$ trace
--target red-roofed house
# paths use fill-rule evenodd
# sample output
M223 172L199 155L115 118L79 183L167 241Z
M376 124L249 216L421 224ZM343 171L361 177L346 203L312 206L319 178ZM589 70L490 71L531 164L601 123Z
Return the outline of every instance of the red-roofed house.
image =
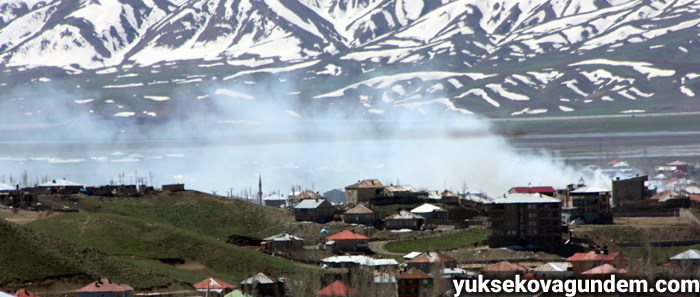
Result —
M433 284L433 278L428 274L417 268L412 268L395 278L397 281L397 289L398 297L411 297L430 296L430 289Z
M527 273L530 268L519 264L507 261L500 261L500 262L493 264L483 268L480 272L487 278L499 278L497 279L513 278L517 274L523 275L523 274Z
M406 264L408 268L417 268L429 274L433 269L456 268L457 263L455 259L441 253L437 252L426 252L417 256L410 260Z
M367 251L369 248L369 237L358 234L351 230L344 230L340 232L330 236L326 237L326 242L327 246L331 246L333 252L339 252L344 251L348 252Z
M208 292L206 291L221 293L225 294L234 290L236 287L235 285L227 283L217 279L211 278L207 279L193 285L197 291L204 292Z
M11 295L21 297L41 297L26 289L21 289Z
M134 288L126 284L122 284L114 282L107 278L102 278L82 288L77 291L77 296L80 297L132 297L133 295Z
M552 197L556 197L556 192L557 192L555 188L550 186L540 186L532 187L529 186L525 187L515 187L511 188L508 192L509 194L522 193L533 193L545 195Z
M624 269L616 269L613 265L607 264L602 265L598 266L586 271L582 272L581 275L590 278L603 278L607 279L611 275L615 274L616 275L625 274L628 272Z
M626 268L627 265L626 260L621 254L614 252L609 253L605 252L601 253L590 252L588 253L577 253L566 259L566 262L570 262L575 276L579 276L584 272L604 264L609 264L618 268Z
M347 285L340 280L336 280L336 281L320 290L314 295L319 296L340 297L349 296L358 296L358 291L353 288Z

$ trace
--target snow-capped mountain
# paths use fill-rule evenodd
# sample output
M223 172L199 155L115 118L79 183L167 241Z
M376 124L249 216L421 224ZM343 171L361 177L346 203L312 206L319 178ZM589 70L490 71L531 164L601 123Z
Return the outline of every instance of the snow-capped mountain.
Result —
M105 100L117 100L120 109L102 108L101 115L159 115L131 101L162 102L175 97L190 101L233 93L255 98L262 85L281 85L289 97L358 103L368 113L382 113L397 107L416 109L431 104L450 110L496 116L514 116L530 114L565 115L573 113L632 113L700 109L692 100L700 89L698 56L700 0L600 0L592 1L570 0L531 1L509 0L153 0L14 0L0 4L0 57L4 71L0 78L0 89L62 80L83 87L82 91ZM189 92L177 92L162 85L187 88ZM89 82L93 75L100 75L99 83Z

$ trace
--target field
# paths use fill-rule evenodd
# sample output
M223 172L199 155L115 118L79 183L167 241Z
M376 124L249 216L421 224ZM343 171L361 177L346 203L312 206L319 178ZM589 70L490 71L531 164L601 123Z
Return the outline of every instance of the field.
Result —
M489 231L482 229L469 229L467 230L447 235L411 240L398 241L392 242L386 245L386 250L392 252L399 253L420 252L440 250L450 250L470 245L486 240L489 233Z

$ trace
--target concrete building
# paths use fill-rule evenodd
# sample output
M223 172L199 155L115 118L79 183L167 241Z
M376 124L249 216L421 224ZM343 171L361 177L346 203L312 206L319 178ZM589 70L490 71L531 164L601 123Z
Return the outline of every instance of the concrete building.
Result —
M368 179L366 180L359 181L356 183L345 187L345 204L355 204L363 202L369 202L369 199L381 194L384 188L384 186L378 180L374 179Z
M651 197L645 183L648 181L648 176L639 176L628 179L622 179L618 178L612 182L612 195L613 205L616 207L623 205L630 200L633 204L636 201L646 200Z
M585 186L569 191L570 206L564 210L564 221L570 221L578 219L582 220L585 224L609 224L613 223L613 214L611 208L611 192L607 189Z
M489 237L489 246L493 248L516 245L521 246L557 246L561 244L561 214L562 206L560 200L545 195L535 194L511 194L501 198L493 200L488 206L488 215L490 228L492 233Z
M73 194L78 194L84 187L84 185L64 179L57 179L44 183L38 185L38 188L51 194L62 194L66 195Z
M397 289L398 297L424 297L431 296L431 291L433 284L433 278L428 274L417 268L412 268L395 278L397 281Z

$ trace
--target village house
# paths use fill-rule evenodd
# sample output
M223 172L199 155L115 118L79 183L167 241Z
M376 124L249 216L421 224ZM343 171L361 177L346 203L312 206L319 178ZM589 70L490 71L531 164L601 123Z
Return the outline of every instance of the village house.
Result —
M334 282L318 291L314 296L325 297L339 297L360 296L357 290L353 288L339 280L334 281Z
M457 264L456 260L446 255L436 251L432 252L425 252L407 261L406 264L407 268L416 268L428 273L432 272L432 271L437 269L452 268L456 268Z
M398 297L424 297L431 296L431 291L433 284L433 277L418 268L412 268L397 277L397 289Z
M535 268L529 271L537 278L542 279L565 279L573 277L572 265L568 262L548 262Z
M370 198L372 198L382 193L384 186L378 180L374 179L369 179L360 181L356 183L345 187L345 204L355 204L365 202L369 202Z
M277 297L287 296L285 285L283 280L270 276L261 272L241 282L241 288L244 293L254 296Z
M335 212L335 209L333 205L324 199L308 199L300 202L296 205L294 209L295 217L296 221L308 221L322 223L328 222L333 220Z
M604 264L609 264L619 269L627 267L626 259L620 254L616 252L609 252L605 250L600 252L576 253L565 260L570 263L571 263L574 276L580 276L584 272Z
M512 246L557 246L561 244L561 200L540 194L511 194L501 198L493 200L488 206L488 215L491 232L488 245L492 248Z
M208 293L214 292L222 295L226 294L236 289L235 285L213 278L209 278L193 285L197 291L201 292Z
M67 195L74 194L78 194L83 189L84 185L74 182L61 178L63 179L55 179L38 185L39 190L52 194L52 195L57 194Z
M326 199L319 194L319 193L309 190L304 190L306 191L298 192L299 193L294 192L290 193L287 200L288 206L296 207L299 203L305 200L324 200Z
M264 239L264 240L261 244L262 250L273 251L301 250L302 250L304 243L303 239L283 232L283 233L273 236Z
M447 224L448 218L448 212L444 209L429 203L424 204L419 206L411 210L410 212L421 216L425 219L427 224Z
M441 199L442 202L448 204L459 204L459 199L460 199L459 195L446 189L442 192L440 193Z
M102 278L78 290L77 291L77 297L134 297L134 288L128 285L114 282L107 278Z
M552 197L556 197L557 191L554 187L548 186L538 186L534 187L528 186L524 187L520 186L522 187L515 187L511 188L508 192L508 194L539 194L546 195Z
M425 220L422 216L415 214L405 210L401 210L397 213L392 215L385 218L385 229L390 230L410 229L413 230L420 230L424 228Z
M611 196L611 192L605 189L587 186L583 186L568 192L568 196L570 200L570 206L565 208L563 215L565 221L570 221L579 220L587 224L609 224L613 223L613 215L610 202Z
M364 252L369 250L369 237L358 234L351 230L344 230L333 235L326 237L326 246L330 248L333 253L348 252Z
M287 199L282 195L278 194L274 194L270 195L262 199L265 206L276 207L282 207L286 205L287 201Z
M515 263L508 261L502 261L485 267L480 270L481 274L486 278L495 279L513 279L517 273L517 275L523 275L527 273L530 267L525 266Z
M360 204L349 210L344 213L343 217L343 221L348 224L360 224L367 225L376 226L380 218L380 214L377 212L365 206Z

